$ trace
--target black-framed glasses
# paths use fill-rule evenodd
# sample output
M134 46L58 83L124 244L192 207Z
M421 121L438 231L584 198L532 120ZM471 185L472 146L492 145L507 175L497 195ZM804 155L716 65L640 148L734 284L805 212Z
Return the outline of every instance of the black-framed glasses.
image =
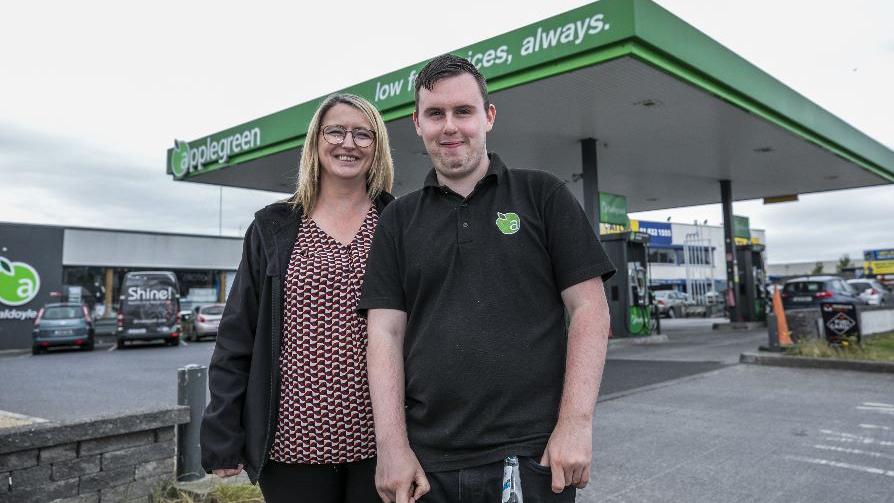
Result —
M335 145L343 144L348 134L351 134L355 145L362 148L369 147L375 140L375 133L369 129L361 128L348 129L340 125L325 126L321 129L324 139L329 143Z

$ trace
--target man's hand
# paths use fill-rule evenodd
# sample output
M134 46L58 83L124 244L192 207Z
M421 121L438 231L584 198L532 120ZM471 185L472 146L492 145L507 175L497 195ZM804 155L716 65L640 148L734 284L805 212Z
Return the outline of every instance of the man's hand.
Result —
M235 476L239 474L243 469L243 464L238 464L236 468L222 469L216 469L212 470L212 473L217 476L223 478Z
M430 485L419 462L408 445L393 449L379 449L377 460L375 483L377 492L384 503L413 503L430 491Z
M560 419L552 433L540 462L541 465L550 466L552 477L552 489L554 493L561 493L566 486L573 485L579 488L585 488L589 480L589 475L592 458L592 418L581 417L577 419Z

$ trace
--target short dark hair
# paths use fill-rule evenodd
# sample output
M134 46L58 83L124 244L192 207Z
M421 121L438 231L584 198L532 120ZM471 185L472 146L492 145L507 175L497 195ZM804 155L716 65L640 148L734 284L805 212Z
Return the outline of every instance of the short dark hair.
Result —
M477 83L486 109L489 104L486 79L471 62L464 58L450 54L446 54L437 57L428 62L419 73L415 80L415 104L418 109L419 95L420 90L423 86L427 90L431 91L436 83L445 78L463 74L468 74L474 77Z

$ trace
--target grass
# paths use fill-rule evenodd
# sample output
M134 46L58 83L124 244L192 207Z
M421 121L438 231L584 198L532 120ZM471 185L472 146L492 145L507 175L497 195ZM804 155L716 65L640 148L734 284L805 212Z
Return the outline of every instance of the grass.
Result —
M858 344L854 338L842 341L841 345L830 345L823 339L813 339L801 342L787 350L785 354L800 356L820 358L832 358L848 360L894 361L894 331L884 334L864 338L862 344Z
M221 485L216 487L211 491L206 494L198 494L193 492L181 490L169 485L151 500L156 503L265 503L259 487L248 484L241 485Z

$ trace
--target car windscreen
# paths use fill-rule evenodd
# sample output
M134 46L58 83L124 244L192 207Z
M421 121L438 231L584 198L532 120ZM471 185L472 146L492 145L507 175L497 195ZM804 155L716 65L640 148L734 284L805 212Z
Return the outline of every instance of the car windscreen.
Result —
M803 281L805 282L793 282L785 284L783 291L786 293L791 293L795 294L802 293L807 293L812 294L824 290L824 282Z
M848 282L848 284L859 292L862 292L873 287L869 282Z
M215 305L213 306L207 306L200 309L201 314L210 315L221 315L223 312L225 306Z
M75 306L59 306L55 307L50 307L45 310L42 319L47 320L57 320L66 319L83 318L84 316L83 310L79 307Z
M177 297L178 288L176 280L172 275L160 273L158 274L130 274L125 279L123 289L122 309L124 317L148 321L153 320L160 321L175 318L179 305Z

